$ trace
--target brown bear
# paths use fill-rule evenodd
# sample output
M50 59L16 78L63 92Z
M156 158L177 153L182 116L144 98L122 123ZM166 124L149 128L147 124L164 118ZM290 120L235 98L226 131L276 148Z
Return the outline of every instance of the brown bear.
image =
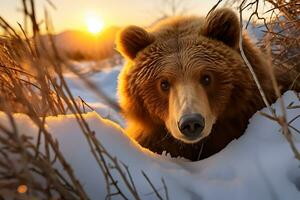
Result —
M223 149L229 142L243 134L247 126L249 118L258 110L265 106L250 72L241 56L239 47L240 37L240 25L236 14L230 9L223 8L210 13L206 18L196 17L177 17L163 20L147 30L136 26L129 26L120 32L117 41L117 49L128 60L119 77L118 90L122 111L127 121L127 133L134 138L143 146L157 153L168 152L173 156L180 156L192 160L203 159ZM245 54L254 69L270 103L276 99L269 75L270 63L266 56L248 39L247 34L243 34L242 41ZM280 84L287 88L287 82L279 80Z

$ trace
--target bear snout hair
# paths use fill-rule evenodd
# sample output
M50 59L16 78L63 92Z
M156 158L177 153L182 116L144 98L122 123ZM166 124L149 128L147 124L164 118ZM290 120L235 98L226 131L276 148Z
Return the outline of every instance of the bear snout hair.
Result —
M133 26L129 26L120 32L117 39L117 48L126 60L126 64L119 76L118 91L122 111L127 121L126 133L137 140L141 145L155 152L161 153L165 151L170 152L172 156L179 156L194 160L199 159L199 153L201 149L201 159L216 153L225 147L229 142L243 134L247 126L249 118L264 105L254 81L241 56L239 47L240 29L239 21L235 12L227 8L223 8L210 13L207 17L183 16L164 19L149 29ZM258 77L269 101L274 102L275 96L269 76L269 72L272 68L268 59L249 39L246 33L243 33L243 48L247 57ZM279 84L284 88L288 88L289 80L281 80L279 73L278 78Z

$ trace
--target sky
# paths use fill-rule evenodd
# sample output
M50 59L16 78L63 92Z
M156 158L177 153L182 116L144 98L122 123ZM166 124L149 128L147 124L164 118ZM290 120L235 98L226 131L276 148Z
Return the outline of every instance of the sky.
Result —
M56 9L51 8L46 0L36 0L36 8L39 19L42 19L44 14L44 8L46 7L51 16L54 26L55 32L60 32L66 30L87 30L86 17L92 13L100 18L102 18L106 27L113 26L123 26L133 24L141 26L147 26L160 17L162 12L166 10L166 0L51 0L56 7ZM20 11L21 9L21 0L0 0L0 16L7 20L11 25L16 26L18 22L22 24L23 22L23 17ZM183 3L183 8L185 8L185 14L205 15L218 0L184 0Z

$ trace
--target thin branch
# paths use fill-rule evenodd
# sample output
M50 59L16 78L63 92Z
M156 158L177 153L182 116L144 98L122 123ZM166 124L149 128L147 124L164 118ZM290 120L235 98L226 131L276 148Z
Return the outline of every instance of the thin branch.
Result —
M159 193L158 191L150 180L149 178L143 170L142 172L143 176L144 176L148 183L149 184L156 195L158 199L163 200L163 199Z

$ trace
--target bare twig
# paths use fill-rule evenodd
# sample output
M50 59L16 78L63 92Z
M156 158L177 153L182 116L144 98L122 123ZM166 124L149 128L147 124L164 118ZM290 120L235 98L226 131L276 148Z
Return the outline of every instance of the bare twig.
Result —
M159 193L158 191L150 180L149 178L143 170L142 172L143 176L144 176L148 183L149 184L156 195L158 199L163 200L163 199Z

